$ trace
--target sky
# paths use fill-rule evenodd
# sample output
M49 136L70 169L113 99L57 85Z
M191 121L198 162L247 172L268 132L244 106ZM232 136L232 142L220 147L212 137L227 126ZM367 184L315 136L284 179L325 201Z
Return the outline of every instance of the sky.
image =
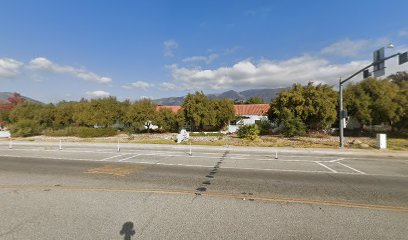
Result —
M386 50L386 55L408 51L408 0L359 0L262 1L252 0L207 0L203 1L179 0L120 1L78 0L63 1L45 0L0 0L0 92L15 92L47 103L111 96L116 96L119 100L181 96L187 93L201 90L207 93L219 93L230 89L238 91L250 89L287 87L295 83L306 84L310 81L332 85L336 85L340 77L344 78L372 62L372 51L392 43L396 47ZM398 65L396 58L386 62L386 75L398 71L408 71L408 64ZM363 76L358 76L353 81L360 81Z

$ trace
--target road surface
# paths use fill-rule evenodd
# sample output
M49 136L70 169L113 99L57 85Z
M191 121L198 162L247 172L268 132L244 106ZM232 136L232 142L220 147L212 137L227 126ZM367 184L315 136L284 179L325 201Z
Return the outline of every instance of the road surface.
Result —
M63 144L61 151L57 143L14 143L11 150L7 142L0 142L0 239L406 239L408 232L408 163L407 157L377 153L350 153L315 151L284 151L271 149L260 149L225 147L193 147L191 153L188 146L121 145L119 152L116 145L104 144Z

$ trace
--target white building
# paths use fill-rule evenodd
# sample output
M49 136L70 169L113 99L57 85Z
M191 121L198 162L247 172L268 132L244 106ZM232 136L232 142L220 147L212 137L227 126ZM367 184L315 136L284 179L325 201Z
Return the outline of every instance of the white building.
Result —
M268 109L269 111L270 105L268 104L244 104L242 105L234 105L235 112L236 116L238 116L239 117L237 121L231 122L228 127L228 132L233 133L237 131L240 126L245 125L255 124L257 121L264 120L268 120L267 115Z
M240 105L234 105L235 114L239 119L230 123L228 127L228 132L233 133L237 131L240 126L245 125L254 124L258 121L263 120L267 120L267 113L270 107L270 104L244 104ZM174 112L181 110L181 106L159 106L156 109L157 112L161 109L168 109ZM158 126L153 126L156 127Z

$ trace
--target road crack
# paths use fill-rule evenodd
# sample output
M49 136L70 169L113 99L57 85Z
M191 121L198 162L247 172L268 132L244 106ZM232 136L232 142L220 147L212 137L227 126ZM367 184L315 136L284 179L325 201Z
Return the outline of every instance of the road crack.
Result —
M203 181L199 187L194 190L196 190L195 194L197 195L201 195L202 192L206 192L208 189L208 188L212 183L212 182L215 178L215 176L218 172L223 162L229 153L229 150L228 150L223 153L223 154L213 167L209 173L204 177L207 178Z

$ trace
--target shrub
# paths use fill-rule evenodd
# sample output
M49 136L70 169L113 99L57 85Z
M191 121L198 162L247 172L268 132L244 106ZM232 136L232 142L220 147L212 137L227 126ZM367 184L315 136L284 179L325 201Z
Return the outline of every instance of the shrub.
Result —
M283 128L282 130L284 135L287 137L301 136L305 134L306 126L300 118L301 117L295 117L293 113L288 111L287 113L286 111L283 121Z
M10 125L10 129L12 136L17 137L25 137L39 135L41 131L40 126L36 121L28 119L23 119L21 120L20 120L14 124Z
M74 136L84 138L105 137L113 136L116 135L116 130L112 128L98 128L78 127L68 127L68 128L56 130L49 130L43 131L44 135L51 136L55 136L59 137L64 136Z
M254 124L250 124L252 125L244 125L240 126L237 132L238 137L241 138L245 138L249 140L253 140L257 139L260 133L260 131L258 127L258 125Z
M192 132L191 131L190 136L211 136L220 137L224 136L224 134L216 132L198 132L194 133L196 132Z
M256 123L256 124L258 127L260 131L260 135L268 135L273 126L272 122L268 121L270 120L265 120L263 119L257 122Z

